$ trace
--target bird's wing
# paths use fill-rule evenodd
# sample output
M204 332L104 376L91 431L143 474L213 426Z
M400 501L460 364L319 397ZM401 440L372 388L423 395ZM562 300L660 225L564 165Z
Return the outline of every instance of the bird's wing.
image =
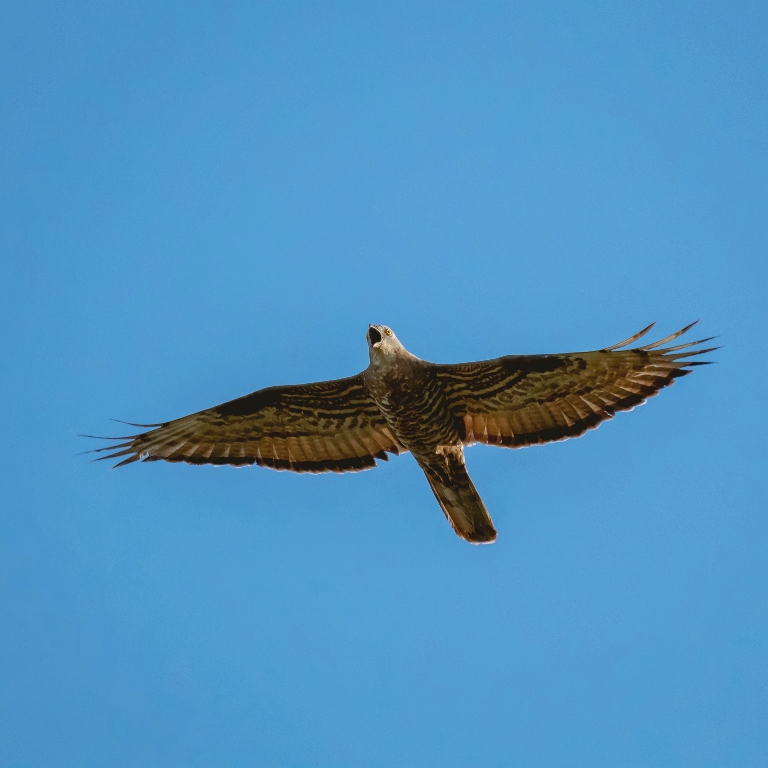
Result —
M465 444L480 443L516 447L545 443L578 436L613 417L615 412L632 409L691 371L689 367L705 363L689 362L688 358L717 348L682 351L710 339L659 349L660 345L668 343L688 330L692 324L659 342L627 350L620 350L643 336L652 326L611 347L591 352L532 356L509 356L483 362L436 366L436 373L444 388Z
M152 461L160 460L198 464L257 465L298 472L357 471L376 466L376 458L387 460L387 452L398 454L404 450L393 437L359 374L350 378L304 385L267 388L229 402L162 424L133 426L150 426L155 428L139 434L115 439L123 441L98 451L113 451L102 459L125 457L117 466L139 460Z

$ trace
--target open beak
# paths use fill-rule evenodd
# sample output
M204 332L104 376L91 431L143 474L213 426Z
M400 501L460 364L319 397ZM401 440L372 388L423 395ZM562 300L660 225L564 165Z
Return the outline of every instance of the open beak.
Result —
M382 339L381 333L373 326L369 326L368 336L370 343L374 346L379 343Z

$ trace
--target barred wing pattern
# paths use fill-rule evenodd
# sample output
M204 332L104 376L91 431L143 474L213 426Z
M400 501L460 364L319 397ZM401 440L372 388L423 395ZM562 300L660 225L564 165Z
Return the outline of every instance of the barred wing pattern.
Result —
M617 351L636 341L651 329L652 325L623 342L601 350L582 353L524 356L509 356L483 362L437 366L437 377L444 387L464 444L481 443L515 448L575 437L613 417L615 412L632 409L691 371L688 367L707 363L687 361L689 357L712 351L717 348L680 351L710 340L705 339L662 349L658 347L677 338L692 327L694 323L658 342L629 350Z
M267 388L209 409L159 425L133 425L155 427L151 431L116 439L125 441L98 451L113 451L102 459L111 459L126 456L116 467L136 461L164 461L197 464L257 465L296 472L357 471L374 467L377 459L388 460L387 452L398 454L404 450L393 437L363 382L361 374L350 378L304 385Z

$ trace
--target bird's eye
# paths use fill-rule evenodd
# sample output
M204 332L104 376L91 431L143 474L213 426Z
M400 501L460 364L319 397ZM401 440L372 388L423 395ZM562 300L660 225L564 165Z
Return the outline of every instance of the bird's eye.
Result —
M392 333L391 329L387 328L386 330L385 328L385 333L387 336L391 336L392 334Z

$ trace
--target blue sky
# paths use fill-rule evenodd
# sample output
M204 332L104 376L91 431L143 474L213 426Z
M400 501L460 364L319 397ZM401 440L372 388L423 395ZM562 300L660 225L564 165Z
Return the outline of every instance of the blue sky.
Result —
M0 24L0 311L3 335L0 559L0 766L623 766L763 766L768 756L768 588L765 435L766 325L768 14L765 3L232 3L28 3L4 4ZM412 353L437 362L597 348L619 341L655 319L662 336L697 318L701 335L721 335L716 360L642 407L577 440L519 451L474 447L467 464L500 532L493 547L471 547L453 535L410 455L358 475L299 476L262 470L137 464L115 472L75 454L90 446L77 433L112 433L115 419L165 421L269 385L341 378L367 366L366 324L389 324Z

